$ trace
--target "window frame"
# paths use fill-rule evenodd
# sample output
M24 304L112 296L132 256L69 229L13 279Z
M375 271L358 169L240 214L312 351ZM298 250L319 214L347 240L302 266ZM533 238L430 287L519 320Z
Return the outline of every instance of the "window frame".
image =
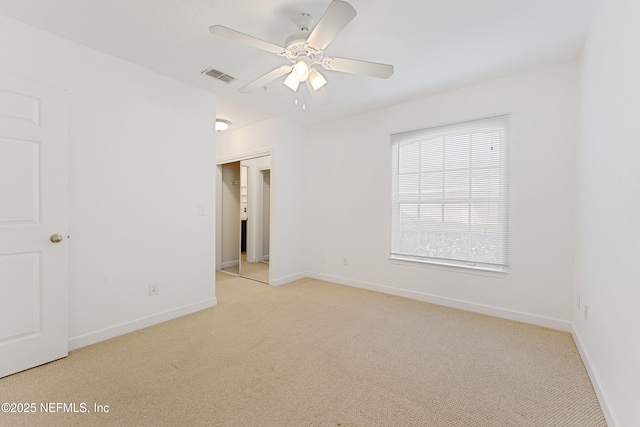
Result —
M415 263L426 265L464 268L488 272L506 273L509 268L509 222L509 168L510 114L501 114L492 116L435 126L407 132L395 133L390 136L391 146L391 194L390 261L397 264L410 264ZM403 231L401 223L401 206L415 205L418 213L417 218L422 218L420 211L421 207L431 205L440 207L442 211L440 222L445 223L445 207L458 204L462 206L467 205L469 211L467 215L466 230L457 231L450 227L443 227L430 233L438 233L463 236L467 239L474 236L472 208L482 207L482 201L487 207L493 204L497 205L496 229L489 233L488 240L495 239L495 263L471 258L467 251L464 259L428 256L419 253L423 237L430 232L418 224L422 220L414 219L414 228L408 227ZM498 164L480 167L473 165L474 148L472 134L487 126L500 128ZM469 135L467 165L459 168L446 167L446 137L456 135ZM421 168L426 159L422 156L423 144L436 138L442 138L441 169L432 171ZM479 170L489 171L497 168L498 178L490 182L498 187L489 187L487 191L498 196L474 197L474 189L473 172ZM400 163L401 159L400 148L404 144L418 143L417 171L402 174ZM451 174L458 171L468 175L468 186L458 188L467 191L467 197L447 197L447 173ZM442 174L442 183L437 189L441 196L428 200L424 199L422 182L423 176L432 175ZM416 175L418 181L415 199L401 199L400 176ZM407 231L417 234L418 248L412 253L397 253L396 248L408 245L399 235ZM435 249L444 248L453 253L456 249L455 245L435 245Z

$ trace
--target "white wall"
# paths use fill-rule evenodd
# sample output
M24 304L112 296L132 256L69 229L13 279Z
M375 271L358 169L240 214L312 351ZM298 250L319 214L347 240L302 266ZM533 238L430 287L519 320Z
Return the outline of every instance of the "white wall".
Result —
M573 228L575 201L574 177L574 151L576 140L577 62L570 62L397 105L314 127L310 131L307 166L305 172L308 181L307 230L307 268L312 276L391 293L566 330L570 329L573 276ZM468 270L400 265L388 261L390 246L390 134L442 124L495 115L511 113L510 181L511 253L510 269L507 275L475 274ZM348 258L348 266L343 265L343 258Z
M70 233L69 332L72 349L169 318L215 304L213 203L214 191L214 135L215 97L211 94L0 16L0 72L67 89L69 101L69 211ZM148 282L159 282L160 294L152 297L148 296ZM207 215L198 217L198 205L205 205Z
M216 142L216 163L221 164L271 153L276 144L277 136L277 127L278 119L270 119L258 123L235 130L230 130L223 133L219 133Z
M608 0L601 3L582 55L580 138L577 151L576 283L575 298L581 297L581 309L574 303L574 326L585 357L600 387L595 389L605 401L605 414L611 426L640 426L640 277L640 141L640 15L640 3L636 0ZM583 317L588 304L588 321Z
M233 131L228 131L220 134L216 143L216 160L218 164L271 153L271 209L270 222L271 226L270 241L270 285L280 285L304 276L304 246L303 241L305 214L302 208L304 201L304 186L306 130L300 126L294 125L280 119L271 119Z
M307 247L313 244L306 239L308 211L305 205L306 193L306 181L308 162L306 157L307 129L289 123L283 120L278 120L277 127L277 142L273 152L271 176L272 193L271 206L271 224L270 269L272 276L272 285L280 285L305 276L305 252Z

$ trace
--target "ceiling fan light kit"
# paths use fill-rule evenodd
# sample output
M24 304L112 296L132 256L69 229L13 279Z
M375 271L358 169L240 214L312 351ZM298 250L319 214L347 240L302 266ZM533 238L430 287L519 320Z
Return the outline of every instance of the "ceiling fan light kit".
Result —
M293 74L289 74L285 79L283 83L285 85L293 91L296 92L299 86L300 82Z
M301 59L296 62L294 66L291 74L300 82L304 82L307 78L309 74L309 70L310 68L306 61Z
M328 57L324 56L324 50L344 27L356 16L356 10L348 3L341 0L333 0L321 18L305 40L300 38L311 28L314 22L313 17L306 13L302 13L298 26L303 35L293 37L293 41L288 39L285 48L220 25L214 25L209 28L212 34L249 45L285 58L292 64L281 66L238 89L241 93L249 93L260 87L264 87L268 84L286 75L283 84L296 93L300 83L306 82L312 96L327 83L327 79L314 67L319 66L328 70L388 79L393 74L394 70L392 65L357 60L353 59ZM302 109L306 109L305 102Z
M315 69L312 69L309 74L309 78L312 88L316 91L320 89L322 87L327 83L327 81L322 74Z

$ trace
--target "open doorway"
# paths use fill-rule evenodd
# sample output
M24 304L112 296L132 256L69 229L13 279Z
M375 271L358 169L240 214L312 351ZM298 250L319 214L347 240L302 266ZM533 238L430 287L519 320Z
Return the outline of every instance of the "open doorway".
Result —
M265 283L270 283L269 261L271 205L271 156L260 156L218 165L218 196L216 200L217 223L216 228L218 233L216 269L226 273L238 275Z

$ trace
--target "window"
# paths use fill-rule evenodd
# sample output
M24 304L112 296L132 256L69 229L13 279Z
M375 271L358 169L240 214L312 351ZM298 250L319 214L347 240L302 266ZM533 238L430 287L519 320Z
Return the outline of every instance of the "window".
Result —
M499 271L506 271L509 262L508 185L508 116L500 116L392 135L392 218L391 259L428 262Z

